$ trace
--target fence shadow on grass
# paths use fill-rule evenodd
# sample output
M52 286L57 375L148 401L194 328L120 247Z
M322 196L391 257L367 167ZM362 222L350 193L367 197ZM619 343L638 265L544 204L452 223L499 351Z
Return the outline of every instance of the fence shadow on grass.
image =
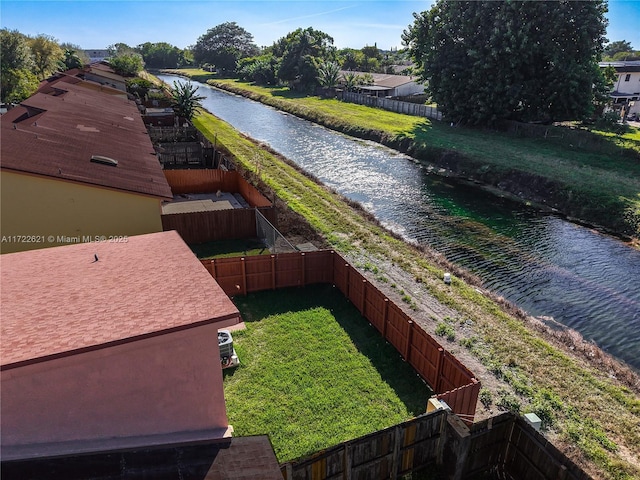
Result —
M368 359L379 374L382 381L389 385L410 412L415 415L425 412L427 399L434 393L422 380L414 368L403 360L397 350L383 338L380 334L358 311L355 306L332 285L322 284L300 288L292 288L254 293L234 298L234 302L240 311L244 321L248 323L260 321L272 315L303 311L318 307L324 308L330 311L337 322L350 338L357 350Z

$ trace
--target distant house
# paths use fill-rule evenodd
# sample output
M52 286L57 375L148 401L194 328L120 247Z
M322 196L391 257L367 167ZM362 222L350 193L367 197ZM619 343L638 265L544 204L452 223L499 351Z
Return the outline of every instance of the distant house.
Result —
M85 67L82 75L85 80L95 82L102 85L106 85L126 93L126 85L125 78L114 71L107 62L102 61L102 62L93 63Z
M618 62L602 62L599 64L601 68L611 66L615 68L617 77L610 95L615 106L624 106L627 114L632 113L640 114L640 61L622 61Z
M109 50L105 49L88 49L83 52L89 57L90 63L100 62L104 60L110 56Z
M102 241L0 255L2 287L0 309L2 320L0 327L1 371L0 452L3 462L15 460L208 441L230 437L231 429L227 420L217 336L218 329L239 324L242 320L237 309L175 231L129 237L124 241Z
M341 71L342 75L353 73L359 75L371 75L373 79L373 84L366 86L362 85L358 87L359 91L372 96L383 97L407 96L424 93L425 85L417 82L417 78L412 76L362 72L352 71Z
M162 231L161 203L173 197L136 105L118 90L70 75L43 83L37 93L0 117L2 141L0 170L3 253L82 242L97 236L132 235Z

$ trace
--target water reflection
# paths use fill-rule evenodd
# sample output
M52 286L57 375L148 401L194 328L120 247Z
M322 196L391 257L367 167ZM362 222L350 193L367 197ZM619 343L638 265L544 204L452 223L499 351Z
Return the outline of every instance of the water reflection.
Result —
M455 186L431 175L410 157L372 143L352 139L241 97L234 96L203 85L200 89L206 108L241 131L258 140L263 141L345 196L360 203L386 226L408 239L427 245L444 254L446 258L478 275L487 287L534 315L546 316L579 331L583 336L640 370L640 253L617 240L565 221L464 186ZM176 77L160 76L171 84Z

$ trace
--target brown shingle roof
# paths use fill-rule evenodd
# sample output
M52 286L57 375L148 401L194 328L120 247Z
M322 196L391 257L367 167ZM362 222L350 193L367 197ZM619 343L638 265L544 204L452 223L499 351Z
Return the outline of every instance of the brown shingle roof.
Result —
M59 82L45 89L51 93L39 92L1 117L1 129L2 141L1 150L2 168L19 172L34 174L163 198L172 198L171 193L136 105L131 101L86 87L82 83ZM117 167L93 163L89 160L94 155L106 156L118 160Z
M1 300L0 309L1 317L0 330L1 364L3 369L89 349L204 323L240 317L238 310L175 231L128 237L126 242L86 243L0 255Z

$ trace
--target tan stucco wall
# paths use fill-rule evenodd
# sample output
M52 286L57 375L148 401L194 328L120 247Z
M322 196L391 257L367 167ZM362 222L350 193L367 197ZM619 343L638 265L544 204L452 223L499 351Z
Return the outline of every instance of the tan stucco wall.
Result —
M0 233L2 237L1 253L7 253L81 242L88 239L103 236L124 235L129 236L162 231L161 214L161 203L158 198L41 177L5 171L0 172L1 215L0 220Z
M222 376L217 339L217 325L206 325L156 337L7 370L0 372L2 400L0 409L2 458L24 458L34 452L45 452L49 455L62 454L88 447L90 451L108 440L111 448L124 448L137 445L140 436L165 435L170 443L173 434L180 433L183 441L202 431L219 430L221 437L228 427L222 382Z

